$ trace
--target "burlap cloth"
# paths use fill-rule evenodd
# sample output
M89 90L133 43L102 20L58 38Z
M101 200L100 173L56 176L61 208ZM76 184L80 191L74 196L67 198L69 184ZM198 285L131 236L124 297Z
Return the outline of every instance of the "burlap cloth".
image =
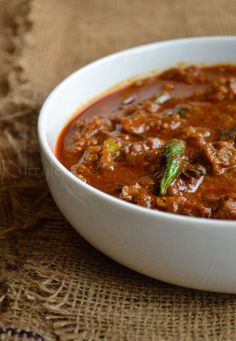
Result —
M0 340L16 340L16 337L6 336L1 332L1 328L12 327L37 332L47 340L139 340L236 340L236 296L205 293L172 286L142 276L117 264L97 251L80 237L65 220L56 207L50 195L41 170L36 133L36 124L38 112L43 100L53 86L75 69L103 55L132 46L153 41L186 36L236 34L236 0L37 0L0 0L0 202ZM32 336L28 335L28 339L38 339Z

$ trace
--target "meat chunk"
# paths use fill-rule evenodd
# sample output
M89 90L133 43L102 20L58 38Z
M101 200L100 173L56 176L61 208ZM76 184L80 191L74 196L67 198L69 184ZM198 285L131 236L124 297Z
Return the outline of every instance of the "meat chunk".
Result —
M123 117L121 120L121 123L124 129L129 133L139 135L149 130L150 128L149 124L145 113L137 111L131 115Z
M210 208L206 206L198 200L196 200L193 198L181 196L177 195L178 196L170 196L158 197L156 201L157 201L157 208L164 211L176 213L189 216L208 217L212 216L211 215L211 208Z
M149 149L145 142L135 142L127 145L125 149L125 155L126 159L130 164L135 165L139 163L143 163L145 159Z
M183 131L183 139L187 140L188 142L189 143L197 147L201 147L205 145L207 140L211 135L211 133L210 129L199 127L187 126L189 127L184 128Z
M183 177L179 177L169 186L168 191L167 193L170 195L178 195L178 193L185 192L192 193L196 192L199 187L203 181L204 177L205 176L202 176L198 178L190 177L192 178L188 178L181 176Z
M223 219L232 219L232 220L236 219L236 195L231 195L233 196L228 196L221 199L220 202L218 209L214 215L214 218Z
M128 163L132 165L141 165L139 164L146 165L144 164L151 161L154 162L157 160L158 154L160 154L160 149L161 151L164 144L164 143L161 139L152 137L150 137L142 141L127 143L124 149L125 158Z
M154 208L156 203L155 202L155 198L153 194L146 188L145 188L139 185L141 184L136 183L136 184L128 186L123 186L122 191L120 195L120 198L126 201L138 204L138 205L149 208Z
M204 146L203 150L205 158L210 164L214 175L218 175L223 173L228 169L234 166L236 166L236 150L234 144L230 142L224 141L219 141L212 143L208 143Z

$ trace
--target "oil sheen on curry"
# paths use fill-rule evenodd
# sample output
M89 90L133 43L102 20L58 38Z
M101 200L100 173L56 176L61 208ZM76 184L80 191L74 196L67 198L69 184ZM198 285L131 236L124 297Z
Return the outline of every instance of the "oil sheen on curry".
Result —
M193 66L182 68L178 67L170 69L158 75L136 81L100 99L79 113L62 131L57 144L57 156L61 163L76 176L85 182L109 194L128 202L152 209L189 216L236 220L236 66L228 65L216 65L218 66L202 67Z

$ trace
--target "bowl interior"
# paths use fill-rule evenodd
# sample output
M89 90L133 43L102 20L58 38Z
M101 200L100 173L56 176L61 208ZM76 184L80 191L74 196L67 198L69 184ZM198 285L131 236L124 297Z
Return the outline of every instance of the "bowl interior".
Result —
M66 123L75 111L89 100L100 94L118 83L133 77L146 74L152 71L159 71L174 66L179 63L196 64L236 63L236 37L211 37L207 38L194 38L169 41L141 46L111 55L95 62L81 69L70 76L59 85L51 94L46 101L41 111L39 122L39 138L49 152L54 151L57 139L60 132Z

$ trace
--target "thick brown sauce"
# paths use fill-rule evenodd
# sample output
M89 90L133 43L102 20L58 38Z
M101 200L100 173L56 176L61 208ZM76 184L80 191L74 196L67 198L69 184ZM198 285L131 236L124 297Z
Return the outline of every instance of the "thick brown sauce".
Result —
M58 141L56 155L63 165L82 180L103 191L127 201L151 208L191 216L225 219L236 219L236 66L220 65L202 68L193 66L186 68L173 68L159 75L137 81L102 98L85 109L63 129ZM185 141L187 145L185 153L181 160L179 174L168 187L165 195L160 195L160 181L166 166L165 146L168 141L178 138ZM107 150L107 141L114 143L115 151Z

